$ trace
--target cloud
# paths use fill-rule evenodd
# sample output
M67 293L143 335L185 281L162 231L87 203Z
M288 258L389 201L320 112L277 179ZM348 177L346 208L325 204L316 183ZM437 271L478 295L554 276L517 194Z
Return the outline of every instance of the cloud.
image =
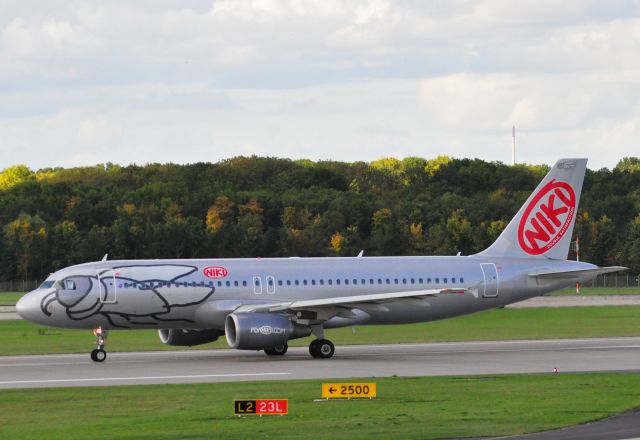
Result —
M36 22L27 22L23 17L18 17L10 21L2 32L1 40L4 55L18 59L51 58L58 57L67 58L80 57L96 51L103 47L103 42L86 30L65 20L60 20L51 18Z
M551 162L560 154L592 154L591 166L613 166L621 156L633 154L637 134L640 67L640 9L638 2L620 1L513 2L509 1L327 0L160 0L95 2L58 0L39 4L9 0L0 14L0 168L22 161L33 168L55 165L89 164L93 161L132 162L217 160L240 153L345 160L372 160L381 156L431 156L442 154L508 161L510 157L510 127L516 124L522 161Z

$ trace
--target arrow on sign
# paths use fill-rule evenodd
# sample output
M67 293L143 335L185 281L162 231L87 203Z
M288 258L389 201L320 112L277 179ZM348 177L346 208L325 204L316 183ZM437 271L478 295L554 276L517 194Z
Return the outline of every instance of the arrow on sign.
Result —
M331 394L332 394L336 392L337 390L335 388L331 387L330 386L329 391Z

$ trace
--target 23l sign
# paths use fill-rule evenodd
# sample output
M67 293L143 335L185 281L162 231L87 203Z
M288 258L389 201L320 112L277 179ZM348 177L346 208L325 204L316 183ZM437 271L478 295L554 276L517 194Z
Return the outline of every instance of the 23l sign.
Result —
M258 400L234 400L234 415L247 415L245 414L254 415L283 415L288 414L288 399L260 399Z

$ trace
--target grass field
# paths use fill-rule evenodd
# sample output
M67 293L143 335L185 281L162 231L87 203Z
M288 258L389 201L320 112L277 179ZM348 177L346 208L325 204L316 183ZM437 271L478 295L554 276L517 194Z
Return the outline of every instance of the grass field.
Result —
M376 438L418 438L422 439L505 435L544 430L591 421L640 406L640 387L637 374L614 373L610 374L590 374L400 378L367 378L362 380L377 382L378 398L374 400L318 401L322 381L272 381L208 384L17 390L0 390L0 438L75 439L106 439L295 438L367 439ZM239 417L232 416L232 399L289 398L289 416Z
M25 294L22 292L0 292L0 306L10 306L15 305L19 298Z
M579 307L523 309L499 309L446 320L426 323L390 326L366 326L328 330L325 335L337 345L355 344L406 343L453 341L487 340L578 338L626 336L640 336L640 306L608 306L604 307ZM90 330L73 330L42 327L25 321L0 321L0 355L89 352L93 345L94 338ZM121 330L109 332L107 351L135 351L185 349L181 347L170 347L161 343L155 330ZM205 344L199 348L227 348L226 340L222 338L212 344ZM305 346L309 344L310 338L290 341L291 346Z

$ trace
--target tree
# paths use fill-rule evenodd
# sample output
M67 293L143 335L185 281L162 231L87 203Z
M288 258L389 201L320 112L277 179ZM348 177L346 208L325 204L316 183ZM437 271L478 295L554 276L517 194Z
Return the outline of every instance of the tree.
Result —
M614 170L631 173L640 173L640 158L636 157L626 157L619 161Z
M263 209L260 204L256 199L251 199L248 203L244 204L238 205L239 214L237 219L236 250L236 255L246 257L255 257L262 256L265 243L265 239L263 219Z
M9 189L25 181L33 178L33 173L24 165L17 165L4 169L0 174L0 191Z
M34 277L41 277L43 273L42 268L39 262L38 254L44 251L44 246L47 235L46 223L38 215L34 216L26 214L20 214L18 218L8 224L4 228L4 234L6 242L13 251L17 265L17 276L24 280Z
M107 251L111 258L139 258L357 255L363 248L367 255L433 254L438 255L479 252L495 240L548 170L548 166L508 166L501 163L441 156L428 160L414 157L350 163L253 157L239 157L216 163L131 165L124 167L110 164L87 167L44 169L34 173L24 166L11 167L0 172L0 258L0 278L35 277L69 264L99 260ZM640 271L637 219L640 214L640 181L639 158L623 158L613 170L587 171L573 238L580 235L582 259L600 264L621 264ZM26 236L22 216L29 213Z
M206 217L206 222L207 230L214 235L221 231L224 226L233 222L235 215L235 205L226 195L222 195L217 197L213 205L208 209Z
M402 240L403 235L400 227L391 209L387 208L383 208L373 213L372 224L371 244L372 250L376 255L397 255L401 254L404 248Z
M455 209L448 219L447 222L446 228L451 238L451 244L455 253L460 252L466 255L473 252L473 233L471 224L465 215L464 210L460 209Z

